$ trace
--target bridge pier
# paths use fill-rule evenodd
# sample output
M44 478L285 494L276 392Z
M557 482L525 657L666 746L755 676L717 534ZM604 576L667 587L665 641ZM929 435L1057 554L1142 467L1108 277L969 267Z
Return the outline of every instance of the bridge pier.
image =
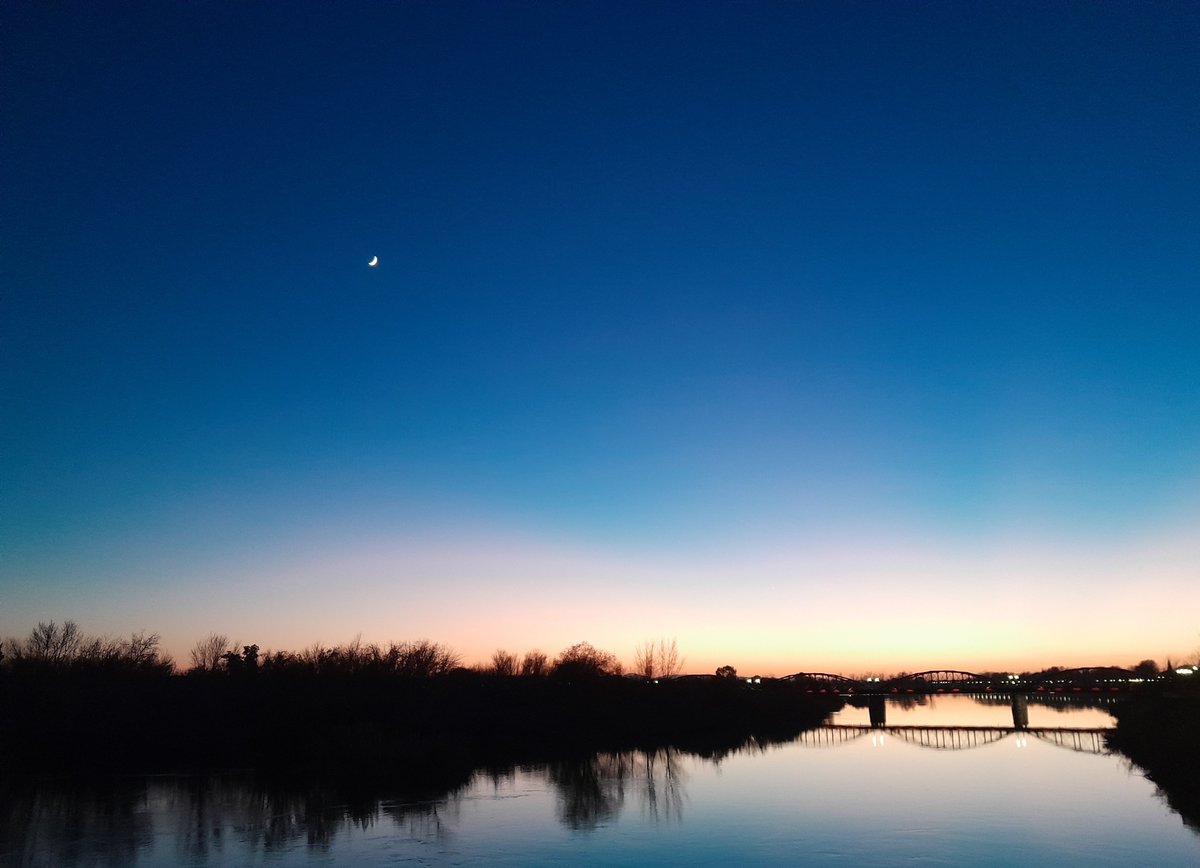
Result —
M1023 693L1013 693L1012 696L1011 706L1013 723L1014 728L1018 730L1024 730L1028 728L1029 724L1029 717L1027 699L1027 695Z
M886 697L882 696L871 696L868 701L869 718L871 727L876 728L881 728L886 726Z

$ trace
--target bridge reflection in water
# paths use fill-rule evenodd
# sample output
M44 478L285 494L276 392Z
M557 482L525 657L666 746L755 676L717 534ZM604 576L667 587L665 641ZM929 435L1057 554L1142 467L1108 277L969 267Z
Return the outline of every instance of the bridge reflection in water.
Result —
M1104 755L1109 753L1104 736L1110 730L1103 728L1045 728L982 726L877 726L830 724L806 731L795 740L797 744L809 747L833 747L869 737L873 746L882 748L889 736L920 747L938 750L965 750L983 747L1013 736L1017 747L1025 747L1030 737L1061 748L1077 752Z
M1028 695L1020 693L1009 694L1009 704L1011 709L1013 729L1022 730L1029 728ZM883 695L872 695L865 697L869 713L870 726L878 728L887 726L887 705L889 698ZM997 697L990 695L978 695L969 697L977 700L990 700L994 701Z

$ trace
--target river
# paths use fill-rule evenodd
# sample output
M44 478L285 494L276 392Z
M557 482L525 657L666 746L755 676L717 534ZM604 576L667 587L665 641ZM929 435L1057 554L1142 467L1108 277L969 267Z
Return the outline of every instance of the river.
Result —
M753 865L1194 866L1200 863L1200 834L1185 825L1134 766L1106 749L1102 730L1113 725L1104 708L1030 703L1016 712L1005 699L982 701L956 696L841 710L823 727L785 744L752 744L730 753L704 756L673 750L592 755L565 762L482 770L442 791L416 793L402 785L364 792L259 778L249 773L72 781L6 782L0 812L0 864L16 866L415 865Z

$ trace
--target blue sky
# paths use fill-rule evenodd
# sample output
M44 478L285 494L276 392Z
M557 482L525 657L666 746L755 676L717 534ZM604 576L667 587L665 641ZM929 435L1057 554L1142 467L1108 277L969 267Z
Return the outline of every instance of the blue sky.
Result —
M768 656L739 633L719 642L728 604L708 602L710 584L799 607L815 593L837 612L886 598L879 622L954 594L964 608L934 619L948 656L982 655L952 624L1015 581L1054 606L1083 581L1101 590L1083 653L1159 657L1200 646L1200 624L1174 613L1150 633L1156 612L1194 610L1200 479L1200 112L1200 14L1191 3L929 4L852 3L5 4L0 57L3 90L0 392L0 633L22 633L38 619L73 617L95 631L159 630L179 650L214 628L273 645L432 634L471 653L589 639L620 653L661 632L691 640L696 666L726 654L791 672L816 655L854 663L854 640L779 638ZM1024 655L1028 637L998 638L988 657ZM641 594L652 601L634 623L613 600ZM1140 632L1131 631L1124 595L1137 585ZM488 614L445 618L495 592Z

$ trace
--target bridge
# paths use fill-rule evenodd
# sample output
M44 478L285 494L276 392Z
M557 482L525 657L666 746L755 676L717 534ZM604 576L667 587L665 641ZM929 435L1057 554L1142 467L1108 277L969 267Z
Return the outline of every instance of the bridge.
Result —
M775 680L800 686L807 692L816 694L859 695L934 694L1065 694L1088 695L1125 693L1136 689L1148 680L1129 670L1116 667L1080 667L1030 676L1008 675L985 675L957 669L939 669L899 675L885 680L878 678L857 679L837 674L818 672L798 672Z
M975 749L1012 737L1020 748L1025 747L1031 737L1057 747L1078 752L1102 755L1109 752L1104 737L1109 730L1092 728L1056 728L1002 727L997 726L971 727L844 725L830 724L801 732L795 743L808 747L834 747L869 737L873 747L884 747L889 737L923 748L945 751Z

